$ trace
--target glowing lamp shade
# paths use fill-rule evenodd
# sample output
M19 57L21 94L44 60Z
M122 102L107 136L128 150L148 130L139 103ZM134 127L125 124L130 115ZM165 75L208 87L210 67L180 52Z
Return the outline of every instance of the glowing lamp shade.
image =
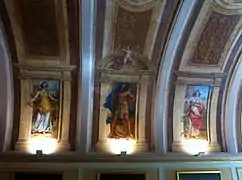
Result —
M108 139L107 142L108 142L109 150L111 153L116 154L121 154L121 152L126 152L126 154L130 154L134 153L135 149L135 145L136 141L132 139Z
M185 152L189 153L187 154L195 155L199 154L201 152L206 152L208 149L208 145L209 145L208 141L204 140L184 140L183 143L184 141L184 145L183 147Z
M29 141L28 147L28 151L32 154L36 154L37 149L38 150L40 150L44 153L42 154L50 154L55 152L57 148L57 140L53 138L45 137L33 137L35 138L31 138Z

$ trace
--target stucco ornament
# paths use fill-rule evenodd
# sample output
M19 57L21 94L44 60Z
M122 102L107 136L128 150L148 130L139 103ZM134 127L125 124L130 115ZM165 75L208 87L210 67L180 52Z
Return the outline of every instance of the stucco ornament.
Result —
M152 8L157 5L160 1L158 0L117 0L118 5L125 9L132 11L144 11Z

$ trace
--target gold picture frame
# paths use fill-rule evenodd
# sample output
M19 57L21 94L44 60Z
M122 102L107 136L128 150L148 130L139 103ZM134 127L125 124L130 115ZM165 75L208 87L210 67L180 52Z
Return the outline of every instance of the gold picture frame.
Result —
M223 180L222 178L221 171L217 170L200 170L196 171L180 171L176 172L176 179L179 180L194 180L194 179L198 180L202 179L200 180Z

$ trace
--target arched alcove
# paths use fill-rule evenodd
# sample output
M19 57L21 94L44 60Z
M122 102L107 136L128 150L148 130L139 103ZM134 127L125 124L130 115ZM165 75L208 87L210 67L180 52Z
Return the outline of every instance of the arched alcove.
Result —
M161 92L156 95L156 103L155 114L156 132L154 133L156 137L156 144L159 148L158 152L186 152L190 154L190 150L204 142L204 148L198 148L197 153L202 149L207 152L217 152L226 151L226 146L229 146L228 151L232 153L236 153L237 142L235 134L235 119L232 124L228 124L227 109L221 106L227 106L227 101L220 100L225 97L231 100L234 94L228 98L227 87L232 86L231 78L234 70L234 65L237 61L234 56L236 52L240 52L239 44L240 40L241 19L239 15L238 7L234 6L226 6L219 1L205 1L203 5L198 9L200 1L194 2L190 9L186 9L185 15L188 17L182 20L182 24L179 25L179 19L182 15L182 9L186 4L185 0L176 20L167 48L163 57L158 81L157 92ZM193 117L192 113L196 113L191 108L200 106L190 104L188 110L184 107L187 100L191 102L194 95L195 89L199 92L198 96L202 95L204 100L198 99L202 105L197 109L198 113ZM196 125L190 123L194 123L199 119L200 128L195 128L200 133L190 133ZM172 43L177 43L169 53L169 48ZM180 30L179 34L175 35L176 25ZM183 34L182 27L185 27L185 33ZM187 143L191 145L187 151ZM188 12L193 11L190 17ZM238 89L234 89L233 92L238 92ZM163 132L159 131L162 126ZM175 36L175 41L171 38Z

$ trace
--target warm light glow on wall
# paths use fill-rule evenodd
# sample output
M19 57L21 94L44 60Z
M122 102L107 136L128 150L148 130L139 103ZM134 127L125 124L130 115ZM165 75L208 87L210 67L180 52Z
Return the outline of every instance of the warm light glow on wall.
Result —
M36 150L42 150L43 154L50 154L55 152L57 148L57 140L53 138L45 137L34 137L29 140L28 149L31 154L36 154Z
M133 139L109 139L107 140L110 152L114 154L121 154L121 152L126 152L126 154L130 154L134 153L135 149L135 145L136 141Z
M183 140L184 145L183 147L185 152L186 152L192 155L196 155L200 153L201 152L206 152L208 148L208 141L204 140L194 140L196 139L192 140L192 139L190 140Z

